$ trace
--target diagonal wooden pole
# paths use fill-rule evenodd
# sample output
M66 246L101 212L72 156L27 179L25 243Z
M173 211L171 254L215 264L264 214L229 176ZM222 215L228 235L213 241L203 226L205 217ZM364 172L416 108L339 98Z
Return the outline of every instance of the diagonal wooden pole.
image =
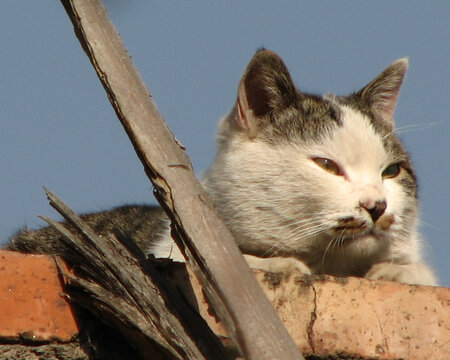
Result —
M175 239L201 283L219 317L226 327L231 337L245 358L257 360L272 359L303 359L269 301L257 283L235 243L231 234L216 213L209 197L203 190L194 175L190 161L183 148L176 140L158 111L147 88L142 81L100 0L61 0L74 26L76 35L94 67L120 120L126 131L156 191L156 196L172 221L172 227Z

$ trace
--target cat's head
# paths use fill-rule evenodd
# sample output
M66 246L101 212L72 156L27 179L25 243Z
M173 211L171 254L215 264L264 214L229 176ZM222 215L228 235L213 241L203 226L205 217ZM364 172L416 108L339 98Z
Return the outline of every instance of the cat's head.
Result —
M319 96L303 93L296 88L284 63L275 53L262 49L252 59L240 83L236 105L230 115L221 122L219 132L219 152L215 163L206 178L205 184L215 200L218 210L228 223L240 246L248 252L268 256L297 254L312 266L323 261L325 256L339 253L355 257L383 257L388 252L395 252L398 242L407 241L415 225L417 207L415 174L408 156L396 135L393 116L399 92L408 64L406 59L397 60L365 87L349 96Z

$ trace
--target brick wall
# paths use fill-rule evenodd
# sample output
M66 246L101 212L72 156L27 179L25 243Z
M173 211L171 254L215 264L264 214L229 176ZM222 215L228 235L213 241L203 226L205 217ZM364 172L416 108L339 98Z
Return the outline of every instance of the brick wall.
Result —
M292 275L288 278L256 271L254 272L298 346L305 355L312 354L321 357L356 359L450 359L450 288L412 286L390 282L377 282L354 278L339 279L328 277L307 278ZM62 294L61 285L53 258L40 255L26 255L0 250L0 359L47 359L88 358L86 351L80 344L78 323L71 306ZM193 301L216 334L226 336L226 332L218 321L210 315L200 287L195 278L189 275L196 297ZM182 286L186 280L179 265L175 264L168 275Z

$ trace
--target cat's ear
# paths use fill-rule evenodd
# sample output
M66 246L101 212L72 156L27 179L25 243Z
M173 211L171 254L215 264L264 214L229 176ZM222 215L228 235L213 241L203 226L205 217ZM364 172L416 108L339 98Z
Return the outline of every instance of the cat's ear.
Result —
M299 95L293 82L286 66L279 56L273 52L268 50L260 50L255 55L250 62L241 80L238 90L238 95L235 120L239 128L247 132L250 137L256 136L259 128L264 126L266 122L270 121L271 117L276 114L285 109L295 101Z
M378 120L393 128L394 124L393 116L397 102L401 86L408 68L408 58L403 58L394 62L371 82L359 92L362 100L369 108L374 117Z

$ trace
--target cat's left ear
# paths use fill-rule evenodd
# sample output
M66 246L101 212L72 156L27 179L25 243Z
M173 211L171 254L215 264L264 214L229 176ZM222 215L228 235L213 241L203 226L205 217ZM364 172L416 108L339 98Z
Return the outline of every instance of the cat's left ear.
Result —
M241 130L251 138L255 137L257 133L271 122L271 118L277 114L281 113L299 98L300 94L297 90L286 66L280 57L272 51L263 49L257 52L250 62L241 80L238 91L236 118L236 123Z
M380 121L393 128L394 124L393 116L397 102L401 86L408 68L408 58L403 58L394 62L371 82L359 92L361 99L369 108L376 120Z

